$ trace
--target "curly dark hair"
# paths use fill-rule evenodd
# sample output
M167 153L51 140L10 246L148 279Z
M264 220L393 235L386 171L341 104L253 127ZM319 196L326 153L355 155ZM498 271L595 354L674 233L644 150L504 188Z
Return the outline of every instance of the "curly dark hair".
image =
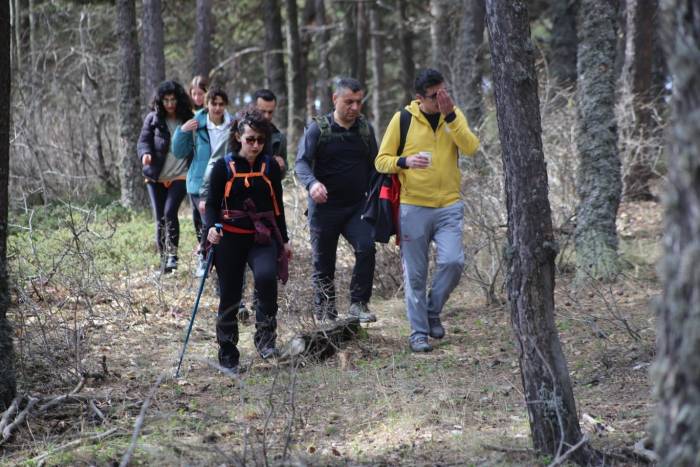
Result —
M158 87L152 100L151 107L157 114L159 118L166 118L166 112L163 105L163 100L166 95L174 95L177 102L175 113L178 120L185 122L193 117L193 112L191 106L191 101L184 89L178 82L172 80L168 80L161 83Z
M231 126L228 148L232 151L238 152L241 148L241 144L236 138L244 133L246 126L259 133L265 135L265 144L261 153L270 153L272 129L270 124L260 111L252 106L249 106L244 109L236 113L234 121Z

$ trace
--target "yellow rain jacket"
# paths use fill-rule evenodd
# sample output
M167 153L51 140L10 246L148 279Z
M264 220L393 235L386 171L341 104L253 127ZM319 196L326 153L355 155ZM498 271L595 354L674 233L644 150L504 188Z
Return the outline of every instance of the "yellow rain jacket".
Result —
M413 115L408 131L402 156L406 157L425 151L432 152L432 165L426 169L402 168L397 165L399 158L396 154L400 138L400 111L395 114L389 124L383 138L375 162L376 170L383 173L397 173L401 184L400 203L429 207L445 207L459 200L461 175L458 163L459 152L472 156L479 147L479 140L470 130L465 115L455 106L456 118L448 124L441 114L436 132L419 109L419 101L415 100L405 108Z

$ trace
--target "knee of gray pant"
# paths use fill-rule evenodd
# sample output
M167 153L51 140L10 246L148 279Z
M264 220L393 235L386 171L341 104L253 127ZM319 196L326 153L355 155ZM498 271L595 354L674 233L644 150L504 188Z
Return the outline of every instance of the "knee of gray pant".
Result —
M454 258L438 263L438 268L442 268L453 271L457 271L462 272L465 263L464 258Z

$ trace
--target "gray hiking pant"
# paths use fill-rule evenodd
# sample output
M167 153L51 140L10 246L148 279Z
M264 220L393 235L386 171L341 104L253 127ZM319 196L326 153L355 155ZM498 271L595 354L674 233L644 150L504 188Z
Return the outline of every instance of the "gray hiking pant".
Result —
M446 207L434 208L404 204L400 204L401 255L404 274L404 281L407 315L411 328L411 338L417 335L429 335L429 318L439 317L443 307L449 296L460 280L464 264L464 251L462 243L463 215L463 203L459 201ZM430 242L435 242L436 252L436 264L432 278L430 290L426 291L428 274Z

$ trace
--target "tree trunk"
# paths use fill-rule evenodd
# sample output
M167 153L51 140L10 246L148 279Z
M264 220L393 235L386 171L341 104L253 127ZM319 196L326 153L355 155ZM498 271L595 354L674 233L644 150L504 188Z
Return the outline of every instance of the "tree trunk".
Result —
M557 458L582 440L570 378L554 320L554 278L556 249L548 197L548 182L542 146L537 77L534 65L534 48L530 36L527 8L522 0L509 1L487 0L486 5L498 126L502 148L508 218L507 249L508 270L507 285L511 318L520 351L520 366L534 447L537 452ZM584 441L570 458L585 465L595 455Z
M628 96L626 101L631 103L631 109L633 117L633 137L640 139L644 138L654 131L652 115L652 85L654 54L654 41L656 34L654 28L655 18L658 8L657 0L626 0L626 42L622 74L624 86L624 91ZM654 177L653 167L648 155L642 151L634 155L624 181L624 196L631 200L654 200L649 184Z
M371 47L372 55L372 68L373 82L371 107L373 120L373 126L381 135L386 124L383 112L382 105L385 101L384 64L384 44L383 35L380 6L376 4L371 6L369 14L370 22Z
M413 57L413 33L410 27L408 11L408 4L406 0L398 0L398 37L399 41L398 48L400 51L400 74L404 91L404 104L410 102L415 96L414 90L415 68Z
M14 369L13 334L7 318L7 312L10 302L8 282L7 253L8 215L9 153L10 135L10 118L1 118L0 123L0 413L8 407L15 396L16 386ZM11 39L9 27L2 27L0 31L0 112L6 116L11 116ZM1 1L0 6L0 18L9 19L9 1Z
M139 52L136 27L136 13L134 0L116 0L116 31L119 48L120 65L119 108L119 147L121 195L121 202L125 207L136 208L145 208L147 204L147 198L141 170L141 165L136 154L136 147L141 125L140 113L139 70Z
M150 101L151 97L160 83L165 80L164 33L163 19L161 13L161 0L144 0L143 7L143 47L144 81L146 101Z
M430 11L431 21L430 26L431 54L430 65L443 73L443 75L449 75L449 59L448 54L450 50L449 43L449 35L450 28L448 11L449 3L445 0L430 0Z
M358 41L356 25L356 10L357 6L355 2L347 2L344 13L343 36L344 47L343 60L344 67L341 71L345 76L357 77L358 53L357 47Z
M324 29L320 34L320 40L318 41L319 57L318 77L317 84L319 88L320 112L321 114L329 112L332 107L332 92L330 50L331 35L329 30L327 29L328 21L325 4L325 0L317 0L316 11L318 19L317 24Z
M366 85L367 75L367 50L369 46L369 29L368 16L365 2L358 2L356 9L357 16L356 23L357 49L357 56L356 75L353 76L364 85Z
M212 0L196 0L196 26L194 56L194 75L200 75L208 77L212 67L212 59L211 40L213 33Z
M481 62L482 58L485 21L485 0L463 0L462 18L460 24L458 44L457 48L460 52L455 58L456 77L454 87L454 96L459 107L464 110L472 128L479 125L483 116L482 103L482 69Z
M619 271L619 265L617 253L618 241L616 230L616 218L621 196L621 169L617 146L617 125L614 112L615 98L615 73L614 69L616 45L615 22L616 9L609 0L581 0L578 29L579 35L577 100L578 127L576 141L579 157L579 167L577 188L579 199L576 222L575 243L578 280L613 280Z
M310 54L316 33L315 28L317 20L317 0L306 0L304 6L301 23L302 27L300 34L301 47L300 68L300 73L299 78L301 82L300 87L304 92L301 101L305 106L304 114L313 117L316 113L316 109L315 105L316 99L313 75L313 68L310 64Z
M282 20L279 0L264 0L263 5L263 19L265 26L265 55L264 55L266 75L266 87L270 88L275 94L277 98L277 105L276 114L280 121L282 127L286 126L287 114L287 97L286 80L284 60L284 47L282 31Z
M553 0L550 6L550 15L552 23L552 29L550 46L551 52L549 68L551 77L557 84L565 86L575 85L577 78L577 30L576 25L579 0Z
M674 77L673 86L671 128L669 132L669 177L665 224L664 255L660 267L664 291L658 310L657 355L652 372L656 395L659 401L654 428L655 450L660 457L662 466L698 466L698 447L700 443L700 340L697 335L700 327L700 203L697 175L700 171L700 119L697 112L700 107L700 62L697 58L700 53L700 10L696 2L676 0L663 0L662 5L664 41L670 74Z
M288 108L288 126L287 135L289 144L293 147L295 146L302 133L305 121L304 102L305 84L302 79L301 60L301 47L298 24L298 12L296 0L285 0L287 15L287 42L289 54L289 62L287 78L289 95Z

